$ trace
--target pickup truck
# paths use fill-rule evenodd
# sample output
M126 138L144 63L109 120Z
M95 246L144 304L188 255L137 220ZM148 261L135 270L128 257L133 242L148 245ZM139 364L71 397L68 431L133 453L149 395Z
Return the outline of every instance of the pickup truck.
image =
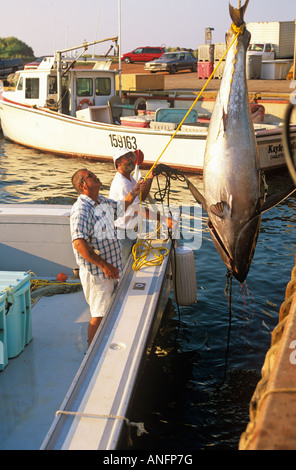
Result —
M248 50L248 55L260 55L262 56L262 60L274 60L275 58L275 50L274 45L273 45L269 43L254 43L249 45Z
M18 70L24 69L23 68L23 64L22 59L1 59L0 57L0 78L2 78L6 79L9 74L14 73Z

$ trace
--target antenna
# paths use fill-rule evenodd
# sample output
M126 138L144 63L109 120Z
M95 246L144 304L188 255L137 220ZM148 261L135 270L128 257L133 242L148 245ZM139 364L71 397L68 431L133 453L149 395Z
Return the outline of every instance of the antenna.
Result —
M98 12L96 28L94 41L96 41L96 40L98 33L99 22L101 10L102 4L103 3L99 0ZM94 59L95 53L95 44L93 47L93 52L92 56Z

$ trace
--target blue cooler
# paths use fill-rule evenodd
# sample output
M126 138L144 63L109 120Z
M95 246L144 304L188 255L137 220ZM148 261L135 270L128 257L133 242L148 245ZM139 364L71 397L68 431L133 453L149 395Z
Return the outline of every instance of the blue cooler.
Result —
M6 366L8 362L7 341L7 337L6 316L6 294L0 294L0 370L3 370L5 366Z
M7 338L7 344L8 358L13 358L20 354L23 350L26 344L30 342L32 338L31 319L30 273L20 272L0 271L0 292L5 293L7 302L6 318Z

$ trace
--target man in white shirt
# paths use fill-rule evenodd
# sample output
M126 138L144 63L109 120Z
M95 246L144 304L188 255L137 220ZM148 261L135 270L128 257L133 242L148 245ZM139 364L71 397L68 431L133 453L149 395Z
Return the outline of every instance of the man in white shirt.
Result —
M134 204L129 207L124 216L117 219L115 223L117 230L117 235L121 245L123 266L125 265L137 236L136 232L139 219L138 210L139 209L136 205L140 203L139 195L137 197L133 192L133 187L135 186L136 182L131 174L135 167L136 155L130 150L123 148L116 152L114 156L114 163L117 171L110 187L109 198L118 201L122 200L130 193L133 197L135 195ZM150 190L153 178L152 171L145 181L145 189L142 190L141 200L144 201L148 195Z

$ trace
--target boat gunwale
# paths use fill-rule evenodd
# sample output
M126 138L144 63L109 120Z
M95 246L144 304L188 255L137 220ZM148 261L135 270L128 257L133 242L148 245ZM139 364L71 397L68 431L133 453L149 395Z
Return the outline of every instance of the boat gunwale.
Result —
M92 343L87 352L61 405L43 442L40 450L45 450L55 448L56 439L60 436L55 437L55 433L59 434L60 430L64 424L69 428L65 438L61 437L63 443L70 432L74 418L81 420L83 416L67 414L67 412L77 405L75 401L80 393L79 387L86 377L91 371L94 360L99 353L100 360L95 366L96 371L98 366L104 362L106 353L112 344L115 334L114 330L122 315L121 308L116 313L116 305L120 296L123 292L125 284L124 279L128 281L132 275L132 280L136 280L137 273L132 272L131 258L125 268L122 280L121 281L110 305L107 314L104 318L100 328L97 332ZM145 307L139 319L139 323L137 330L141 337L141 341L136 341L133 338L128 357L128 362L132 361L137 363L137 373L133 380L128 373L128 383L124 385L125 395L124 403L118 404L118 389L116 392L112 403L112 412L119 411L113 409L115 407L125 408L125 414L127 414L130 406L126 401L126 395L132 395L138 379L140 365L145 361L145 353L152 342L159 326L161 318L159 314L155 314L147 319L147 311L146 307L148 300L147 298L145 302ZM149 300L153 311L161 310L161 293L164 286L168 279L168 273L170 269L170 257L166 257L160 267L154 265L153 269L152 282L147 295L154 289L154 297ZM111 449L115 449L118 444L124 424L124 420L120 419L113 419L111 415L110 418L104 417L101 421L106 421L105 430L108 428L109 437L107 438L109 447L112 441ZM126 369L128 366L126 364L122 374L121 382L125 382L127 378ZM106 443L106 433L101 439L101 445ZM139 327L142 322L146 325L145 328L141 328L139 333ZM112 334L107 334L111 327ZM160 288L155 291L155 285Z

